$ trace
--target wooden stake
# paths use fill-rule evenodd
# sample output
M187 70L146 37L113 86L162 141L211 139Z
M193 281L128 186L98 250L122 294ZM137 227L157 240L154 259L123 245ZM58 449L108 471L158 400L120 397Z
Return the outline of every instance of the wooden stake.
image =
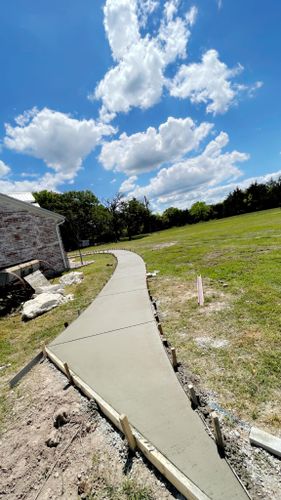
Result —
M73 384L73 379L71 374L67 363L64 363L64 367L66 374L66 375L68 379L70 384Z
M42 345L42 350L44 358L47 359L47 357L46 346L44 342Z
M197 408L199 404L198 398L195 392L194 388L192 384L189 384L188 387L190 393L190 397L192 404L194 408Z
M166 338L162 338L162 342L164 346L168 347L168 342Z
M134 435L133 436L132 430L127 417L126 415L122 414L120 417L120 423L124 434L128 442L128 444L131 450L135 450L136 448L136 441Z
M172 347L171 349L172 359L172 364L175 371L177 371L178 365L176 352L175 348Z
M163 331L161 323L158 323L157 327L158 325L158 328L160 335L163 335Z
M198 300L198 304L199 306L203 306L204 304L204 295L203 288L202 279L201 275L197 277L197 286Z
M220 423L217 415L216 412L212 412L211 415L212 420L213 424L216 442L219 452L222 455L224 455L224 442L220 426Z

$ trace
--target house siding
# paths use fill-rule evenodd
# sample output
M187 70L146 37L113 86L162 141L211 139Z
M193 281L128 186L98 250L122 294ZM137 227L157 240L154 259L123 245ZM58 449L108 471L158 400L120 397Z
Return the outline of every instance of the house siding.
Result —
M59 272L65 269L65 263L63 259L56 229L57 221L50 217L37 215L27 211L8 208L3 204L0 203L0 269L6 267L15 265L35 259L46 261L50 267ZM65 260L67 263L67 258L65 254Z

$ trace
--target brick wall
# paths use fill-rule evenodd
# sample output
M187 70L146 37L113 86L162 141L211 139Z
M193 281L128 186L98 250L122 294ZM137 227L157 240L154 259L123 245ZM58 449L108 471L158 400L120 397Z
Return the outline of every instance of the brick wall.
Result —
M56 221L52 218L42 216L26 211L12 210L0 204L0 268L14 265L34 259L44 260L53 268L57 271L62 271L65 267L61 252L59 241L56 229Z

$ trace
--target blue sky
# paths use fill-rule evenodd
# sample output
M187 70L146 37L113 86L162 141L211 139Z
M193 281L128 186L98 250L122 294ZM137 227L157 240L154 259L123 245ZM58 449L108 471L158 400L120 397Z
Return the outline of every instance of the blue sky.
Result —
M93 0L73 1L14 0L1 6L0 57L2 69L0 119L1 148L0 153L0 191L7 193L16 191L90 189L103 201L120 190L128 196L148 197L154 209L160 211L169 206L188 207L198 199L212 203L221 200L237 185L246 186L255 179L261 181L281 176L281 104L280 95L281 67L280 62L281 40L280 32L281 6L276 0L269 0L266 4L257 0L199 0L195 1L183 0Z

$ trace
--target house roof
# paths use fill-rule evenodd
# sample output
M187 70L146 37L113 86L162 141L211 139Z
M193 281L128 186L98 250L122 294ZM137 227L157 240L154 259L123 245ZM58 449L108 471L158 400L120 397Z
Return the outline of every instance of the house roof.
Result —
M11 209L16 209L23 211L27 211L40 216L54 219L58 222L63 222L65 219L65 217L61 215L51 211L41 208L37 204L29 202L23 201L17 198L14 198L12 194L8 195L0 193L0 204L1 202L7 207L11 207Z

